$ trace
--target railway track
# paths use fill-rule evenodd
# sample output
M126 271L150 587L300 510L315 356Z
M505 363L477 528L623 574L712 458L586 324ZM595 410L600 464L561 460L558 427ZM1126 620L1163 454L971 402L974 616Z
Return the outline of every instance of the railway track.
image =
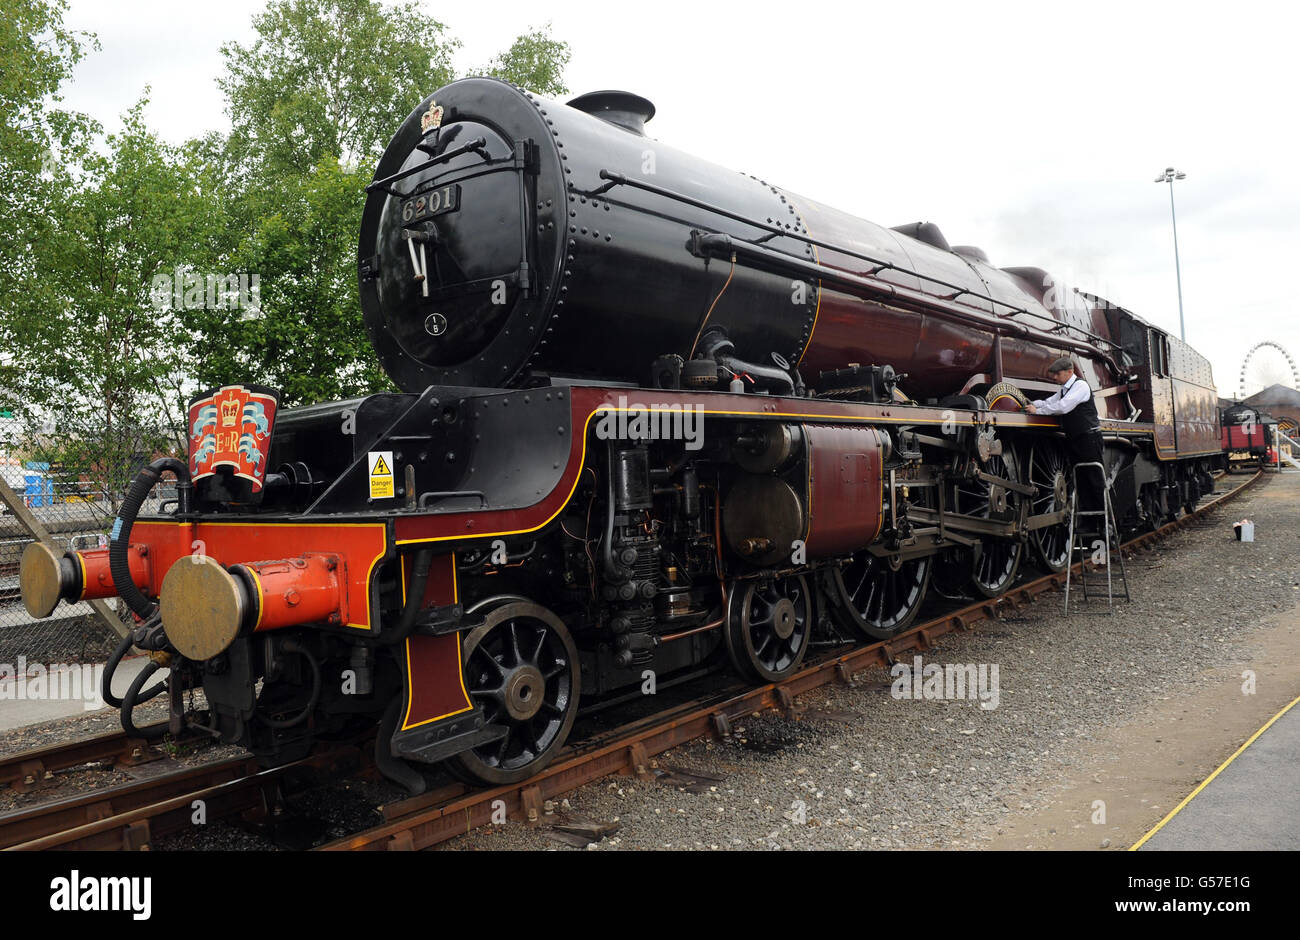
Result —
M733 686L597 734L573 745L543 772L522 783L489 789L450 785L382 807L384 823L319 847L323 851L412 850L428 848L488 823L503 803L510 818L539 822L546 802L614 773L652 779L651 758L704 735L729 736L732 723L759 710L776 709L797 716L796 697L831 682L852 683L854 674L874 666L888 667L906 652L929 650L939 637L1019 609L1065 584L1065 572L1024 582L995 599L983 599L944 613L889 640L821 656L784 681L759 687ZM271 770L259 770L252 758L242 757L0 816L0 848L10 850L147 848L152 840L190 825L195 801L202 801L209 822L233 816L263 816L274 811L285 781L304 769L333 774L369 768L366 749L347 744ZM37 780L39 774L125 753L134 754L142 742L119 733L0 759L0 782ZM1258 481L1263 474L1259 472L1175 521L1123 543L1125 551L1140 549L1193 524Z
M247 755L117 787L110 788L0 816L0 848L7 850L137 850L149 848L153 840L189 828L196 823L195 814L201 812L204 821L240 817L251 820L271 818L290 790L310 788L322 775L331 778L357 773L366 766L365 749L356 744L328 747L308 757L270 769L260 769L255 758Z
M56 773L87 764L111 761L118 766L132 766L155 760L164 755L159 748L143 738L130 736L124 732L118 731L80 740L17 753L0 757L0 787L8 786L21 793L52 784ZM194 738L186 737L175 743L182 743ZM146 731L158 726L148 726L142 730Z

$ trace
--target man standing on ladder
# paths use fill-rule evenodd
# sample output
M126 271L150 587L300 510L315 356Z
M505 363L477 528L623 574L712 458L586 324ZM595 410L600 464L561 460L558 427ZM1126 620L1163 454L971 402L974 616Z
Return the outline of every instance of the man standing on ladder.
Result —
M1025 408L1029 413L1060 416L1075 463L1103 462L1103 447L1098 415L1091 388L1076 373L1072 360L1068 357L1060 357L1048 367L1049 379L1061 385L1061 389L1046 399L1034 401ZM1100 511L1104 509L1104 482L1095 470L1089 469L1079 475L1079 510L1084 511ZM1095 516L1086 516L1087 520L1100 520ZM1096 529L1101 530L1100 522L1095 522Z

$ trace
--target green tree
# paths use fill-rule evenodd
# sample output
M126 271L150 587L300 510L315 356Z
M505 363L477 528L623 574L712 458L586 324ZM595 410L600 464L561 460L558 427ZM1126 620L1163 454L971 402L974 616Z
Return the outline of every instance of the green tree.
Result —
M63 462L91 472L114 495L122 491L139 461L157 450L176 451L183 447L181 403L185 375L192 367L183 354L193 333L186 304L208 302L202 291L175 304L171 288L178 268L183 271L205 253L216 222L210 212L203 167L194 165L192 151L167 145L145 127L143 98L123 118L123 129L83 157L76 185L54 193L47 236L53 247L36 255L35 273L54 302L38 316L24 316L23 328L34 354L27 361L25 399L42 410L54 434L44 438L45 448L59 452Z
M429 92L454 78L451 60L460 43L448 36L444 25L422 13L414 0L386 8L374 0L274 0L252 23L259 37L249 46L229 42L221 48L228 72L218 82L227 98L232 124L230 143L232 156L298 175L317 166L324 157L333 156L349 167L375 159L401 119Z
M64 27L65 0L2 0L0 22L0 220L0 370L0 410L22 410L21 376L30 366L30 323L52 308L55 302L47 286L35 277L35 254L54 248L49 238L50 208L55 193L70 184L69 162L74 164L98 127L85 116L59 109L60 90L88 46L97 47L93 36Z
M569 44L551 37L549 22L545 27L537 28L518 37L510 47L479 72L505 79L540 94L557 97L570 93L563 79L563 72L571 57Z
M260 312L252 317L240 309L205 309L191 312L195 349L195 376L202 387L214 387L235 380L260 381L280 389L285 403L304 403L364 393L387 385L360 322L356 282L355 244L366 177L343 168L333 156L327 154L307 174L272 177L240 194L230 212L242 232L224 258L224 269L257 273L260 287Z

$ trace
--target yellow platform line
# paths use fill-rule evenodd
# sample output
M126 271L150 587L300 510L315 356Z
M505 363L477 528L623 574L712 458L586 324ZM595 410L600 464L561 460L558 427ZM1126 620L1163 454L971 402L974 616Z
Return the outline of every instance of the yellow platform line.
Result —
M1300 695L1283 708L1258 730L1154 827L1128 850L1136 851L1159 831L1163 827L1211 782L1271 726L1300 701Z

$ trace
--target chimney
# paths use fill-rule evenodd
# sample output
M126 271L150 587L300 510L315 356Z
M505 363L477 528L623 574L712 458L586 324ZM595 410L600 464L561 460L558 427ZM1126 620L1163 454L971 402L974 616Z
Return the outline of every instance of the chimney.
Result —
M644 136L644 123L652 119L655 113L655 107L648 99L632 93L618 90L603 90L583 94L567 102L568 106L592 115L632 133Z

